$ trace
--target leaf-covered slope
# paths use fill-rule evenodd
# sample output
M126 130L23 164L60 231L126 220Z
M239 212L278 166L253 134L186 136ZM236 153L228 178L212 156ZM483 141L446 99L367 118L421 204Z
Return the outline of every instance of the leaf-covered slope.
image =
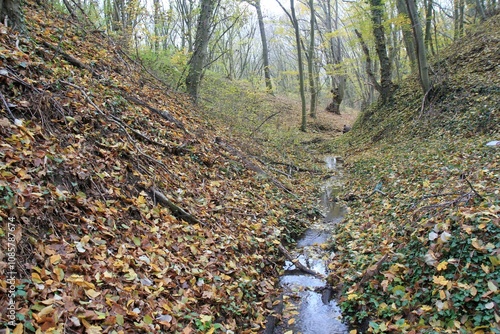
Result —
M344 222L338 226L335 245L336 256L330 265L332 285L341 287L342 294L340 302L344 312L353 323L362 323L361 329L377 333L500 333L500 147L485 146L488 141L500 139L500 21L497 16L444 52L445 57L433 67L437 74L433 77L436 89L432 92L431 103L422 108L422 95L414 77L400 85L391 104L372 108L364 113L350 132L329 147L347 156L348 181L346 185L346 197L350 210Z
M65 15L55 13L47 7L39 7L28 1L26 12L29 36L21 36L0 24L0 77L3 108L0 117L0 218L2 222L0 233L0 250L2 323L11 321L8 311L9 299L14 305L17 330L66 333L209 332L216 330L242 332L255 331L262 327L274 293L276 242L281 236L278 221L294 219L302 204L268 180L247 169L217 132L196 115L196 109L186 97L172 92L102 34ZM13 275L6 273L12 264L16 269Z

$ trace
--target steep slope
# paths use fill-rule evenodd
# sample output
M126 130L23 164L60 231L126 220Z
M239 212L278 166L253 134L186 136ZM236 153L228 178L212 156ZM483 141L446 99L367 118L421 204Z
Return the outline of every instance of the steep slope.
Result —
M351 209L345 221L338 226L335 245L336 257L332 262L330 280L341 292L340 303L349 321L360 326L352 332L431 333L500 333L500 146L486 146L487 142L500 139L500 17L496 16L443 53L443 58L434 64L433 80L435 87L430 96L430 102L422 106L422 95L415 76L402 83L390 104L374 106L361 115L351 132L323 149L347 155L346 164L349 175L344 197Z
M27 0L26 11L29 36L21 36L0 24L0 72L2 112L0 116L0 213L1 323L17 326L15 332L64 333L212 332L216 331L246 333L261 330L272 305L275 280L278 276L277 250L284 221L292 230L308 211L301 197L292 195L276 180L262 175L228 144L229 140L196 115L197 111L185 96L172 92L138 63L132 60L115 44L90 25ZM298 194L310 191L292 181L287 182Z

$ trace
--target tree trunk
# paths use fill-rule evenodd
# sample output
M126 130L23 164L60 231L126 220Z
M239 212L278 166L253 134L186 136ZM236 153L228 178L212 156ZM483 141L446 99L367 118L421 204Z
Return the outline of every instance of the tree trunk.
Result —
M251 3L255 6L257 12L259 28L262 44L263 59L264 67L264 73L266 88L268 93L273 94L273 90L271 76L270 71L269 58L269 54L267 40L265 31L265 27L261 7L260 0L256 0L255 3Z
M211 26L212 28L213 13L215 6L217 0L201 0L201 11L199 16L198 23L194 45L195 45L194 51L190 61L188 74L186 78L186 87L187 91L196 102L199 96L199 88L201 81L204 67L208 52L207 50L209 41Z
M415 45L412 33L412 28L408 25L405 24L402 28L403 39L405 46L407 55L410 62L411 70L412 74L417 72L417 61ZM409 16L405 0L397 0L397 7L399 14L403 15L407 17Z
M315 40L315 21L314 4L314 0L309 0L310 14L310 41L309 45L308 72L309 81L310 99L310 117L316 118L316 109L317 95L315 83L314 62L315 56L314 51L315 43L314 38Z
M436 55L432 41L432 32L431 28L432 28L433 6L433 0L427 0L426 11L426 15L425 36L425 45L427 49L431 51L432 55Z
M406 0L409 14L412 24L415 39L417 47L417 55L419 67L419 71L421 84L424 94L428 93L431 87L428 71L429 70L428 65L423 33L422 29L421 22L418 17L418 13L415 1L413 0Z
M7 21L7 25L20 32L25 32L24 17L22 10L22 0L0 0L0 18L2 22Z
M373 25L373 32L375 39L375 45L380 64L380 69L381 77L380 84L381 88L380 95L382 101L387 101L391 95L393 90L392 75L392 67L388 55L384 28L382 22L384 11L382 0L370 0L371 17Z
M359 40L366 58L366 72L369 79L372 84L372 88L373 86L377 92L381 93L382 89L381 85L378 83L372 69L372 63L370 55L369 50L363 38L361 33L356 29L354 31L357 36Z
M307 122L306 115L307 115L306 106L305 92L304 85L304 72L302 58L302 54L300 38L300 34L298 22L296 16L294 4L294 0L290 0L291 13L292 23L294 28L295 34L297 53L298 58L299 76L299 87L301 99L302 113L302 117L300 130L306 133L306 126Z

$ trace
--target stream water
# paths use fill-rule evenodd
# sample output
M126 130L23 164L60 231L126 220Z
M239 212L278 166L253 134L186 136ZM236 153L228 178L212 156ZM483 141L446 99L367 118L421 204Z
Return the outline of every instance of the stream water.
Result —
M274 329L274 334L292 333L313 334L341 334L348 333L348 328L342 321L340 309L334 300L329 300L330 293L325 293L327 288L326 281L301 271L291 262L285 262L285 274L280 278L280 283L283 289L283 301L284 305L282 322ZM334 225L341 221L345 213L345 208L333 200L336 195L340 190L341 184L341 169L337 164L337 159L333 157L327 157L325 161L328 169L332 171L332 176L325 181L322 191L321 200L324 215L324 219L309 226L298 242L296 248L290 251L292 257L298 259L302 264L326 277L328 273L327 262L333 254L324 247L328 242L333 232Z

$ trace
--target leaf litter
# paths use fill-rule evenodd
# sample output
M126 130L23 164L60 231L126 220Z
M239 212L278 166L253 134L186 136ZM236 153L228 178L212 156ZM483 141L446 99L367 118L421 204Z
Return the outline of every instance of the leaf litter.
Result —
M14 332L59 333L204 332L211 333L216 331L246 333L262 331L278 292L275 286L280 270L278 245L286 233L284 221L301 225L311 203L307 198L311 185L294 184L297 195L290 194L270 179L246 168L242 157L218 144L218 139L226 136L209 128L187 96L174 92L148 73L111 41L97 31L87 32L63 14L56 14L27 1L26 14L30 38L20 36L8 29L1 29L0 68L1 93L11 107L1 117L0 216L2 222L0 264L3 273L8 264L6 251L10 236L15 236L16 254L15 303L17 327ZM4 274L0 282L0 289L5 292L10 287ZM2 294L2 305L7 305L7 294Z

